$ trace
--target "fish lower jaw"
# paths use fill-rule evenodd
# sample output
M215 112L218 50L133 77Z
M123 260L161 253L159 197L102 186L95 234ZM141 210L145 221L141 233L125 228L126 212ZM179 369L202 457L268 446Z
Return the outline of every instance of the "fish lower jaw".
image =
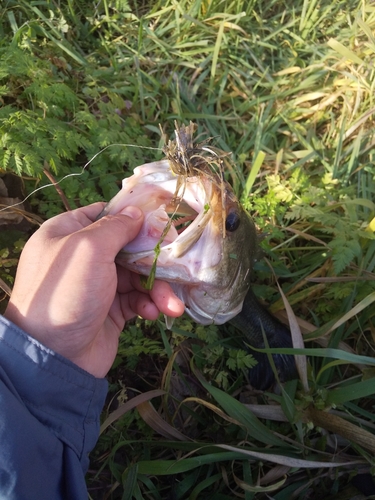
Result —
M180 266L173 265L173 268L167 261L165 264L161 263L158 258L158 263L156 267L155 278L184 285L196 284L198 279L193 277L189 269L184 265L178 265ZM155 255L154 251L147 253L143 251L141 256L128 255L124 252L120 252L116 258L116 263L138 274L149 277Z
M242 309L243 302L242 300L235 304L232 303L231 296L225 297L224 290L222 295L218 294L212 296L206 291L204 287L196 286L188 287L179 283L171 283L172 288L175 293L185 305L185 311L196 323L203 325L221 325L229 321L238 314Z

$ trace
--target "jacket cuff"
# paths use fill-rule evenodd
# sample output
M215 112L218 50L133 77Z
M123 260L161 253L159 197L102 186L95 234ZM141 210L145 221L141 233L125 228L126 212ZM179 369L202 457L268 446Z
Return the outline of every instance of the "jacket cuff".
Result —
M100 414L104 404L108 388L107 380L96 378L67 359L44 346L5 318L0 315L0 366L7 376L5 382L11 392L21 399L32 415L36 418L77 454L84 470L88 468L88 454L95 445L99 434Z

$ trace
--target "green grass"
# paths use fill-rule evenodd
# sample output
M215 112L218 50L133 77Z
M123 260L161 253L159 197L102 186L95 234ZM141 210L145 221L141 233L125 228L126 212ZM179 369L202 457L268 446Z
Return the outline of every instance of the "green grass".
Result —
M16 2L8 0L0 13L0 174L13 171L22 177L26 193L50 183L45 173L58 179L72 173L81 174L62 180L60 187L71 208L114 196L119 180L136 166L162 154L156 149L163 144L159 124L168 136L173 132L173 122L197 121L199 133L214 137L216 146L233 153L235 168L226 173L242 202L252 214L263 236L262 247L265 258L257 262L254 277L256 295L271 304L271 310L285 320L284 305L275 277L298 319L293 325L293 336L299 339L299 323L306 347L307 363L300 364L302 382L287 382L280 392L257 393L248 388L244 375L250 363L241 350L239 335L233 328L198 327L185 318L177 321L170 335L161 324L138 321L124 332L118 358L109 376L111 396L103 415L103 431L93 455L88 485L91 498L156 499L263 499L349 498L357 494L349 480L357 474L374 471L374 360L375 170L374 99L375 9L369 1L224 1L212 0L132 2L120 1ZM46 218L64 210L63 196L51 186L32 194L27 212ZM20 234L0 238L0 278L10 286L20 242ZM143 393L136 410L131 400Z

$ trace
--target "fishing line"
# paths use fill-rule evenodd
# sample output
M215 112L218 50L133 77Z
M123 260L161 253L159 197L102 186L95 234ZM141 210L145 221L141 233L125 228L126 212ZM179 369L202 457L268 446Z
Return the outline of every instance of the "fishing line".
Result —
M93 156L82 168L81 172L77 173L72 173L68 174L63 177L58 181L44 185L39 187L34 190L29 194L21 201L12 205L10 205L0 209L0 212L2 212L18 206L22 204L37 192L49 187L53 187L60 184L61 182L70 177L77 176L81 176L89 165L93 161L102 153L107 149L111 147L117 146L126 147L131 147L143 149L159 151L163 151L162 148L149 147L145 146L141 146L134 144L128 144L114 143L116 144L111 144L105 147Z

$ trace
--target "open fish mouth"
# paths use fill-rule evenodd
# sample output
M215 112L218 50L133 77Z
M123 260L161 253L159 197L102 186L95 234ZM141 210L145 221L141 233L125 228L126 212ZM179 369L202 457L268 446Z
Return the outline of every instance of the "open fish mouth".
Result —
M220 152L214 148L193 144L192 137L195 126L191 124L187 127L176 128L176 141L170 141L165 150L166 159L142 165L134 169L134 175L123 180L122 189L106 206L100 216L118 213L129 205L139 206L144 214L144 223L137 237L118 254L116 260L119 264L148 278L148 285L152 286L155 277L169 282L178 297L185 303L186 311L193 319L202 324L222 324L240 312L244 297L250 285L250 274L253 257L251 249L256 240L255 228L251 219L238 202L230 186L222 179L222 172L213 169L209 159L220 162Z

